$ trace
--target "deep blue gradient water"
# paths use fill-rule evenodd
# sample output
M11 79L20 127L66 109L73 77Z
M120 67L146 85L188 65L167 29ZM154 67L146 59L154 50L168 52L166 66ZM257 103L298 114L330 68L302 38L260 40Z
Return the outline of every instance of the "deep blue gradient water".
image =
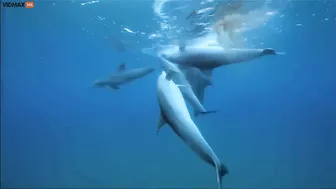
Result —
M203 162L166 126L161 131L159 135L155 135L159 111L156 96L156 79L160 72L158 60L141 53L141 48L151 46L152 42L139 37L139 42L126 52L116 52L112 47L112 43L103 36L118 36L120 30L111 24L109 28L103 27L96 17L104 14L115 21L148 33L160 27L153 21L152 1L116 1L96 3L92 8L84 8L75 2L65 1L58 2L36 1L34 9L2 8L1 74L2 78L1 127L1 186L7 188L171 188L216 188L215 170ZM207 88L205 107L220 110L215 114L198 117L196 121L202 133L217 154L228 166L230 173L224 177L223 186L229 188L244 187L301 188L336 187L336 64L335 60L336 38L336 2L297 1L292 9L284 9L285 15L282 35L266 35L268 46L286 52L284 56L266 57L246 63L219 68L214 73L214 86ZM93 82L114 72L120 62L126 62L129 68L150 66L156 68L155 72L116 91L89 88ZM298 19L303 27L294 26Z

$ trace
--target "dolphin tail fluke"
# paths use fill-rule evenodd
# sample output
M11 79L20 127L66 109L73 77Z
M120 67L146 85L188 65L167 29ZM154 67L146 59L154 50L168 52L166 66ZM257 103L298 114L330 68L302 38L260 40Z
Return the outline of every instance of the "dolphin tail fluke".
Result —
M227 167L223 164L218 165L220 166L216 166L216 170L217 178L218 189L221 189L222 187L222 177L224 177L227 173L228 175L228 171Z

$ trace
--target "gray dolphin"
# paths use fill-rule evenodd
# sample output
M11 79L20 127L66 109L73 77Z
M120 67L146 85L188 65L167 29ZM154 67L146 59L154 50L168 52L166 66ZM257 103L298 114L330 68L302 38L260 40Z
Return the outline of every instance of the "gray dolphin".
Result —
M194 74L193 68L188 69L184 69L183 73L178 66L178 65L172 63L164 59L162 59L161 66L168 74L167 73L167 78L171 79L175 82L184 85L191 85L191 87L184 87L180 89L182 93L184 98L193 109L194 111L194 115L197 116L201 114L215 113L217 111L209 111L205 109L200 101L193 88L190 82L192 82L193 86L198 87L198 84L203 83L208 83L205 81L207 78ZM186 78L185 73L187 73L188 74L189 80Z
M206 162L215 167L216 171L218 188L220 189L222 184L222 177L229 172L224 164L222 164L214 152L204 138L196 125L193 121L189 113L185 102L182 94L180 90L178 85L175 84L174 81L169 78L164 70L158 78L157 83L157 97L161 112L157 127L157 134L163 125L168 124L179 137L199 156ZM182 88L187 86L180 86Z
M263 49L225 49L219 46L204 46L206 47L198 46L189 46L183 48L183 51L178 48L170 49L160 52L159 56L173 63L177 64L181 66L185 66L199 68L203 73L211 78L213 69L221 66L230 64L243 62L255 59L264 56L269 55L273 55L282 54L284 53L279 53L274 50L269 48Z
M96 87L105 87L117 90L118 89L120 89L120 85L125 84L145 76L149 74L155 70L152 68L139 68L128 70L126 70L125 65L125 63L119 65L118 70L107 79L98 81L95 82L93 86Z

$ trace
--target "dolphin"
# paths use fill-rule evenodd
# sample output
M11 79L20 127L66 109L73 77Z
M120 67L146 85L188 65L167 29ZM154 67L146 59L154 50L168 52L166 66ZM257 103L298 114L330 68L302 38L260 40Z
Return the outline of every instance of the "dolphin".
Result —
M125 84L145 76L149 74L155 70L152 68L138 68L130 70L126 70L126 65L127 64L123 63L121 64L120 64L116 72L109 77L108 79L96 81L93 85L95 87L100 87L98 88L106 87L108 88L117 90L120 89L120 85Z
M173 63L177 64L181 66L185 66L199 68L206 76L211 77L212 75L212 70L221 66L230 64L243 62L255 59L264 56L269 55L273 55L282 54L284 53L279 53L274 50L269 48L263 49L225 49L219 46L190 46L188 47L183 47L183 51L180 50L180 48L170 48L166 50L160 52L159 56Z
M184 98L191 107L193 108L194 112L194 116L196 117L200 114L216 113L215 112L217 111L207 111L203 106L192 87L192 86L188 87L184 87L180 89L182 93ZM173 79L174 82L184 85L190 85L190 84L184 74L177 65L170 62L164 59L160 59L162 60L161 65L162 69L166 71L168 80L169 79ZM197 75L193 75L191 76L192 72L191 74L193 68L190 68L190 70L187 69L183 72L187 72L191 82L196 82L194 85L195 87L199 87L195 85L196 83L207 83L204 80L208 79L204 77L197 77Z
M164 124L168 124L179 137L202 159L206 162L216 168L217 182L218 188L220 189L222 185L222 177L228 173L228 170L224 164L222 164L214 152L204 138L196 125L191 118L182 94L179 87L189 87L184 85L180 86L176 85L173 80L168 77L169 73L167 74L164 70L158 78L157 83L157 96L160 109L161 112L157 127L157 134Z

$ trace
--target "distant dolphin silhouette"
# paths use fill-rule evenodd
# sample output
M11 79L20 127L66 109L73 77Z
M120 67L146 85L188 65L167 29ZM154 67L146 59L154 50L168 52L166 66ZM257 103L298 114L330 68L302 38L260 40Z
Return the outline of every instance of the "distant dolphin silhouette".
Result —
M96 81L93 86L96 87L105 87L117 90L118 89L120 89L120 85L122 85L130 82L145 76L149 74L155 70L152 68L139 68L130 70L126 70L125 63L122 64L120 64L116 73L112 74L109 78L104 80Z
M228 173L228 169L220 161L214 152L204 138L199 130L196 125L191 118L189 113L185 102L181 92L178 87L189 87L187 86L179 86L174 83L174 81L169 78L169 73L164 72L158 77L157 86L157 95L161 113L157 128L157 134L163 125L168 124L181 139L198 155L206 162L216 168L217 181L218 187L220 189L222 184L222 177Z

